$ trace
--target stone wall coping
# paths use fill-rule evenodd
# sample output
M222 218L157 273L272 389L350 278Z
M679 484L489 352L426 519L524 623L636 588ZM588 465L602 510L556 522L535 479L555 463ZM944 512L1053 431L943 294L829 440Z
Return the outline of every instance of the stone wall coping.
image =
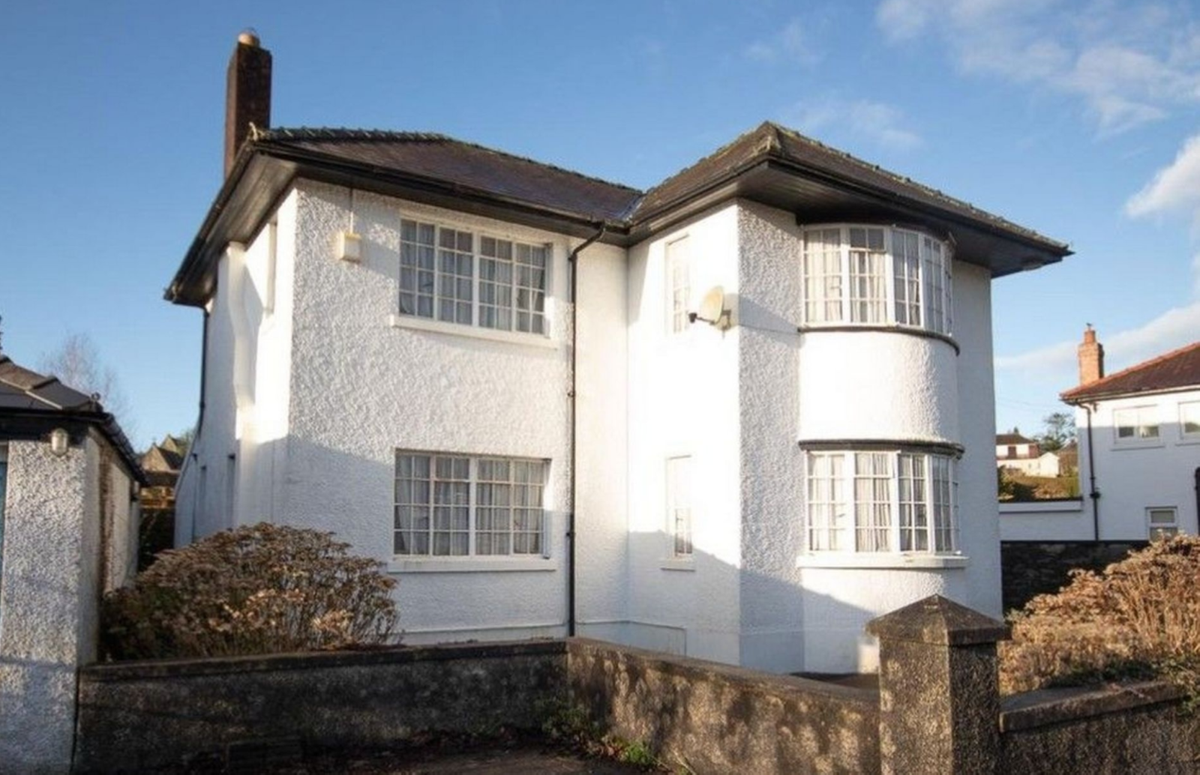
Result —
M702 677L708 679L720 679L745 685L776 695L782 693L812 695L839 702L861 705L864 711L877 712L879 697L877 690L841 685L783 674L768 673L690 657L679 656L586 638L573 638L568 641L568 650L572 653L611 653L653 662L657 668L668 674L684 677Z
M986 616L940 595L932 595L902 608L872 620L865 625L868 633L882 640L896 640L948 646L966 646L996 642L1010 637L1010 627L1004 623Z
M1013 732L1103 715L1151 705L1180 700L1185 696L1184 689L1162 682L1138 682L1100 687L1074 687L1036 690L1003 699L1000 725L1002 732Z
M426 646L409 646L399 645L373 649L303 652L262 655L132 661L93 664L80 669L81 680L95 682L132 681L138 680L280 670L310 670L425 661L441 661L476 658L492 658L567 653L567 644L562 638L526 641L475 642Z

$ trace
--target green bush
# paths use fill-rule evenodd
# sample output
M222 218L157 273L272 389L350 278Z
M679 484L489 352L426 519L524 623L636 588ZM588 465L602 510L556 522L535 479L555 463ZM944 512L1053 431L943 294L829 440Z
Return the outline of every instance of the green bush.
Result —
M1057 683L1134 678L1157 677L1176 683L1189 691L1193 698L1200 697L1200 598L1195 587L1200 578L1200 537L1181 536L1157 542L1098 573L1074 570L1071 583L1055 595L1040 595L1010 617L1013 628L1013 640L1001 644L1001 689L1007 693L1026 691Z
M339 648L388 642L398 616L390 593L396 582L384 574L378 561L348 555L349 544L335 542L330 533L264 524L220 532L187 547L163 553L151 567L139 574L132 585L107 594L101 613L101 647L111 659L141 659L259 654Z

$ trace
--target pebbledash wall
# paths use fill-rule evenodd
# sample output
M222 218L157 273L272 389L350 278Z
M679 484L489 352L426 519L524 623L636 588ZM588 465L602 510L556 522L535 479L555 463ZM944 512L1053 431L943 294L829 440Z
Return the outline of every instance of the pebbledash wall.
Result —
M998 537L994 484L989 273L962 261L954 261L953 340L889 330L796 332L800 313L800 229L792 213L737 199L696 216L627 250L596 243L579 256L577 535L578 634L778 672L873 670L874 640L861 634L867 619L929 594L945 594L994 616L1000 613ZM209 308L204 420L179 484L177 544L225 527L264 520L329 530L402 577L396 593L407 643L563 635L567 617L567 516L570 510L570 324L568 255L582 240L326 184L298 180L273 219L247 247L231 246L220 263L216 295ZM959 552L956 556L817 557L803 554L804 452L797 441L834 439L937 443L966 448L957 464ZM397 558L391 549L396 449L536 458L550 461L546 491L547 557ZM509 334L397 316L399 224L402 215L552 247L546 310L550 335ZM692 297L718 284L725 289L735 325L726 331L701 323L669 332L666 246L687 239ZM666 513L666 460L691 458L694 554L675 558ZM337 232L352 229L362 235L363 257L357 265L331 257Z
M0 442L0 453L8 457L3 509L3 562L0 580L0 772L64 772L70 768L74 738L77 667L95 661L100 599L104 592L129 581L136 565L137 515L133 500L133 479L122 465L109 459L107 443L89 431L60 458L51 453L49 444L41 440Z

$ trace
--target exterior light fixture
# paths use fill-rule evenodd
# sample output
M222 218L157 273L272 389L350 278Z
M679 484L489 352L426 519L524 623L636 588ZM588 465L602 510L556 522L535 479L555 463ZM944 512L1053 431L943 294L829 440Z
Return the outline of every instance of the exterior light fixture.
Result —
M338 233L335 248L335 257L340 260L355 263L360 262L362 257L361 235L350 231L343 231Z
M68 452L70 440L68 433L64 428L55 428L50 433L49 441L51 453L57 457L63 457Z

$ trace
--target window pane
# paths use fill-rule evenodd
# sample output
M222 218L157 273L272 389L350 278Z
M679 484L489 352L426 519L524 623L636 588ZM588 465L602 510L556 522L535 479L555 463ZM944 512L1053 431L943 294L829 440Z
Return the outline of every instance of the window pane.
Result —
M855 465L854 485L856 540L856 550L864 552L880 552L893 550L891 543L892 514L891 493L893 482L891 453L854 453Z
M400 313L432 318L434 306L435 274L433 261L434 249L433 245L434 227L430 224L423 224L402 218L401 223L400 261L400 288L399 309Z
M900 512L900 551L929 551L929 526L926 500L925 455L901 453L898 459L898 504Z
M842 453L810 453L807 457L807 543L810 551L832 551L847 550L851 548L847 535L849 519L849 512L845 497L844 476L844 457Z
M1196 403L1184 403L1180 405L1180 418L1182 433L1185 435L1191 435L1200 434L1200 402Z
M883 229L851 228L851 249L849 254L851 317L852 322L880 324L886 322L886 278L887 256L883 248Z
M835 229L807 230L804 235L804 255L802 260L804 304L804 320L809 323L842 322L842 273L841 230Z
M687 330L690 323L688 319L688 306L691 291L689 241L687 236L667 244L666 249L666 264L668 295L668 333L679 333Z
M693 554L692 531L692 478L690 457L668 458L666 476L668 530L672 537L673 555L677 557L689 557Z

